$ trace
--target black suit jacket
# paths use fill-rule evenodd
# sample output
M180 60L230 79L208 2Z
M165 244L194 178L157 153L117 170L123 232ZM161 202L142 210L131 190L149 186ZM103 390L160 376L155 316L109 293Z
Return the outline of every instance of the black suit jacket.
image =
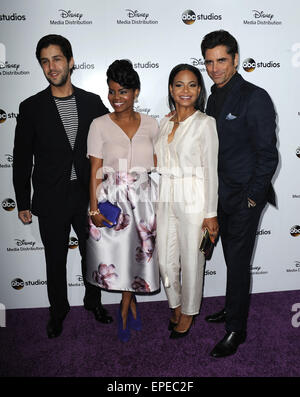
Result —
M86 156L87 150L87 137L90 124L94 118L109 112L98 95L73 87L76 100L78 115L78 129L74 149L72 149L61 120L49 86L48 88L27 99L20 104L19 113L15 132L13 170L13 181L18 209L19 211L30 209L36 216L50 215L55 212L64 211L64 204L69 184L72 165L74 163L77 176L79 182L87 192L87 201L83 205L88 204L89 178L89 161ZM31 203L31 178L33 189L32 206Z
M263 203L267 201L275 205L275 194L271 182L278 163L278 153L276 147L276 116L273 104L270 97L266 91L244 80L241 75L237 74L233 85L226 97L223 107L217 119L217 128L219 140L219 156L218 163L219 185L219 202L225 211L231 211L248 205L247 198L251 198L257 203ZM213 115L213 101L211 95L208 100L206 111L208 115Z

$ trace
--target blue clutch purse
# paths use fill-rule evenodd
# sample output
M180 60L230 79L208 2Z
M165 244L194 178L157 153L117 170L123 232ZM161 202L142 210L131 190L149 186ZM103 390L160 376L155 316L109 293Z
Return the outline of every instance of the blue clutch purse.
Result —
M107 222L103 222L104 225L110 228L111 228L117 225L118 220L121 210L118 206L114 205L108 201L98 202L98 208L101 214L103 214L111 223L112 221L112 225L108 224Z

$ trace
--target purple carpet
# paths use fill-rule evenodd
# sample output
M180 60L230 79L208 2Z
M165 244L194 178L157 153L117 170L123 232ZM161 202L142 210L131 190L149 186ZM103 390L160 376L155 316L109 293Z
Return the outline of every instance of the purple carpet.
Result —
M64 329L61 336L52 340L47 339L45 327L48 319L48 309L7 310L6 328L0 328L0 376L5 377L300 377L300 326L300 317L292 310L292 306L300 301L300 291L287 291L283 292L252 294L251 303L248 325L248 338L235 355L220 359L211 358L208 353L224 335L224 324L211 325L204 322L204 317L222 308L225 297L204 298L200 314L187 337L180 340L170 340L167 328L169 311L166 301L139 303L143 324L143 330L139 332L133 331L131 339L128 343L122 343L117 339L116 320L117 305L106 306L114 318L114 324L103 325L95 321L93 315L82 307L72 307L64 323Z

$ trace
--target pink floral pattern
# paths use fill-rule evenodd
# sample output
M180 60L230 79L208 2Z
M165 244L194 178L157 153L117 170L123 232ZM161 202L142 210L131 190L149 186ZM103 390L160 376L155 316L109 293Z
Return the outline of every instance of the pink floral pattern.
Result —
M89 228L88 226L90 238L91 236L95 241L99 241L101 238L101 233L100 228L97 228L93 223L90 216L89 218L88 216L88 220Z
M116 174L116 185L131 185L135 182L137 178L135 174L133 174L122 172L120 172Z
M132 284L132 288L133 288L135 292L151 292L149 284L143 279L139 277L135 277L133 282Z
M146 254L141 247L137 247L136 250L136 261L139 263L145 263L147 260L147 256Z
M124 229L129 225L130 221L130 216L128 214L124 214L121 212L119 216L117 225L115 226L115 230L118 231Z
M110 173L102 183L97 196L98 200L108 200L112 203L117 203L122 210L116 226L112 228L98 228L89 220L89 237L87 241L87 280L92 284L110 291L127 291L147 293L156 291L160 288L158 263L155 254L156 222L153 203L149 194L149 177L147 173L139 174L135 172L131 174L119 173Z
M136 248L136 259L138 262L142 262L146 259L148 263L152 257L154 250L155 246L156 230L156 218L154 217L148 224L142 219L137 226L138 231L141 242L141 247Z
M118 276L116 272L114 271L116 267L112 264L108 266L108 265L104 264L100 264L98 268L98 270L93 272L93 278L96 283L101 287L102 287L106 289L110 289L113 282Z

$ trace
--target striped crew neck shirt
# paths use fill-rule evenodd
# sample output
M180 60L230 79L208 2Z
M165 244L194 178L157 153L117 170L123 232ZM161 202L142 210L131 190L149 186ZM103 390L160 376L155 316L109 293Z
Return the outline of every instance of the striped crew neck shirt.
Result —
M78 128L78 115L76 102L75 95L73 94L70 96L61 98L57 97L53 97L55 102L62 122L67 136L72 149L73 151L74 147ZM73 162L71 171L70 180L77 180L77 176Z

